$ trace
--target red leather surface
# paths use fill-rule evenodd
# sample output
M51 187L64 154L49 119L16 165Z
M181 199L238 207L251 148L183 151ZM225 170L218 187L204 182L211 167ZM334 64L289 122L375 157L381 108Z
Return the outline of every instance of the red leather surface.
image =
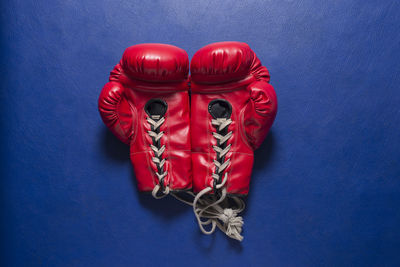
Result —
M193 57L190 68L191 72L191 131L193 178L193 191L198 192L209 186L213 186L213 180L212 175L216 168L213 162L216 158L216 153L212 147L218 143L211 133L215 132L215 128L211 123L212 117L208 110L209 102L215 99L226 99L232 106L231 123L227 129L233 133L227 144L232 144L231 149L226 155L225 160L230 159L230 164L224 172L228 172L227 191L231 194L248 194L249 185L253 161L253 152L262 142L266 136L275 118L277 109L277 99L274 89L269 83L269 74L267 69L261 65L259 60L247 44L236 42L221 42L202 47Z
M174 46L161 44L142 44L130 47L126 49L120 62L115 67L110 75L110 82L105 85L100 95L99 102L99 111L104 122L111 131L121 140L130 145L130 155L138 184L139 191L151 191L158 182L156 174L157 166L152 160L154 153L151 148L152 140L148 133L150 125L146 120L147 115L144 109L146 103L151 99L158 98L167 102L168 108L164 116L165 121L160 127L160 131L165 131L160 143L167 147L162 157L166 159L164 167L168 173L164 180L164 184L172 190L179 190L190 189L192 183L191 174L189 106L188 81L188 57L185 51Z
M125 50L121 61L121 65L127 75L139 80L155 82L163 82L182 81L186 79L188 74L189 65L187 53L184 50L171 45L163 44L140 44L129 47Z

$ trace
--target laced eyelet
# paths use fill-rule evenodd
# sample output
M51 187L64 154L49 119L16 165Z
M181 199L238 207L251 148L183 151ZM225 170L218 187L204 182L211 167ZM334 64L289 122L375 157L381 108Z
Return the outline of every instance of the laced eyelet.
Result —
M158 179L158 186L157 184L153 191L153 196L156 198L161 198L169 193L169 189L164 180L168 172L165 170L165 166L166 159L162 157L165 150L165 145L161 145L161 139L164 133L160 128L163 124L165 120L164 116L167 110L167 104L164 100L158 99L151 99L146 103L145 107L145 111L149 116L145 118L149 124L151 129L147 132L152 140L152 144L150 146L154 154L152 160L155 164L157 168L156 174ZM163 194L161 197L157 194L160 189Z
M231 144L227 145L227 141L232 137L232 131L228 132L227 133L227 129L232 122L232 119L222 118L218 118L216 119L212 119L212 123L216 128L217 132L213 133L214 138L217 139L217 145L212 147L216 154L216 159L214 160L215 170L214 174L211 176L214 180L213 186L214 192L217 188L217 185L221 183L223 173L230 164L230 159L225 160L226 155L230 150Z
M214 161L215 170L212 176L213 181L209 181L209 186L199 192L194 199L193 204L193 210L199 225L200 230L205 234L210 234L214 232L217 227L230 237L241 241L243 240L242 231L243 221L242 217L237 214L244 209L244 202L236 197L231 197L238 205L236 209L228 208L224 208L226 204L225 200L227 196L227 190L226 185L228 178L227 168L230 164L230 158L225 160L231 148L231 144L227 144L233 133L228 131L229 125L233 122L230 118L232 112L232 108L229 102L223 99L217 99L210 102L208 109L213 118L211 121L212 125L215 126L216 132L212 132L213 136L217 141L217 145L212 146L217 156ZM212 197L202 197L209 193L215 193ZM211 229L207 230L204 227L211 224Z

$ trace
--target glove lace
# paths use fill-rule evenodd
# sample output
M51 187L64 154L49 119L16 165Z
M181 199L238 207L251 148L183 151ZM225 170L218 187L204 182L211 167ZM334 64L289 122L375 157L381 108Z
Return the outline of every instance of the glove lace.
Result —
M158 184L153 188L152 194L154 198L159 199L165 197L170 191L169 187L164 185L164 179L168 172L164 168L165 163L166 159L162 157L165 150L165 145L161 145L160 140L164 133L163 131L160 131L160 126L165 122L165 118L161 116L158 120L154 120L148 116L146 119L150 125L152 129L148 131L148 135L152 138L153 144L149 145L154 153L154 155L151 160L156 164L157 168L156 174L158 178ZM157 119L157 116L151 116L155 119ZM161 191L161 194L158 193Z
M210 186L199 192L194 199L193 204L193 209L201 231L205 234L212 234L217 227L227 235L232 238L241 241L243 240L242 232L243 220L241 216L237 216L240 212L244 210L244 201L237 197L231 197L231 199L235 201L237 206L235 209L227 208L228 204L226 197L226 189L225 185L228 178L228 173L224 172L230 163L230 159L226 160L225 159L226 154L230 151L231 144L227 145L227 141L232 137L232 131L228 132L228 128L232 121L231 119L223 118L212 119L211 123L215 126L217 131L213 132L213 136L217 141L217 145L213 145L213 149L217 154L213 164L216 166L215 171L212 175L214 182L212 187ZM217 199L216 195L206 196L206 194L213 191L220 196ZM206 230L204 226L211 224L211 230ZM203 217L207 220L202 220Z

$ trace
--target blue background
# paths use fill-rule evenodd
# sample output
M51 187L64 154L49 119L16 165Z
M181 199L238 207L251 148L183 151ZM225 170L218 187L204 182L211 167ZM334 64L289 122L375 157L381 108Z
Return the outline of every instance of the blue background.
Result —
M245 264L249 266L392 266L400 264L400 48L400 6L397 1L340 0L334 1L143 1L14 0L1 3L1 94L1 260L4 266L186 266L239 266ZM234 40L247 42L270 71L279 102L277 119L267 139L257 152L250 193L245 214L245 238L242 244L227 238L219 232L212 236L201 235L190 208L171 199L155 200L137 191L127 148L108 132L97 111L97 98L110 70L119 60L125 48L137 43L158 42L176 45L186 50L190 57L201 47L210 42Z

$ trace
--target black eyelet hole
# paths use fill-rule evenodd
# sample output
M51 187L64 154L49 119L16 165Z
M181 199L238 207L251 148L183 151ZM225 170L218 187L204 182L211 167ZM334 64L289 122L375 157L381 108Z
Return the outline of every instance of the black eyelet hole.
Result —
M164 116L167 110L168 106L166 102L164 100L160 99L150 99L146 104L144 110L145 108L145 111L149 116L151 118L154 120L157 120Z
M222 99L215 99L210 102L208 106L208 110L214 119L221 118L230 118L232 111L232 107L230 103L226 100Z

